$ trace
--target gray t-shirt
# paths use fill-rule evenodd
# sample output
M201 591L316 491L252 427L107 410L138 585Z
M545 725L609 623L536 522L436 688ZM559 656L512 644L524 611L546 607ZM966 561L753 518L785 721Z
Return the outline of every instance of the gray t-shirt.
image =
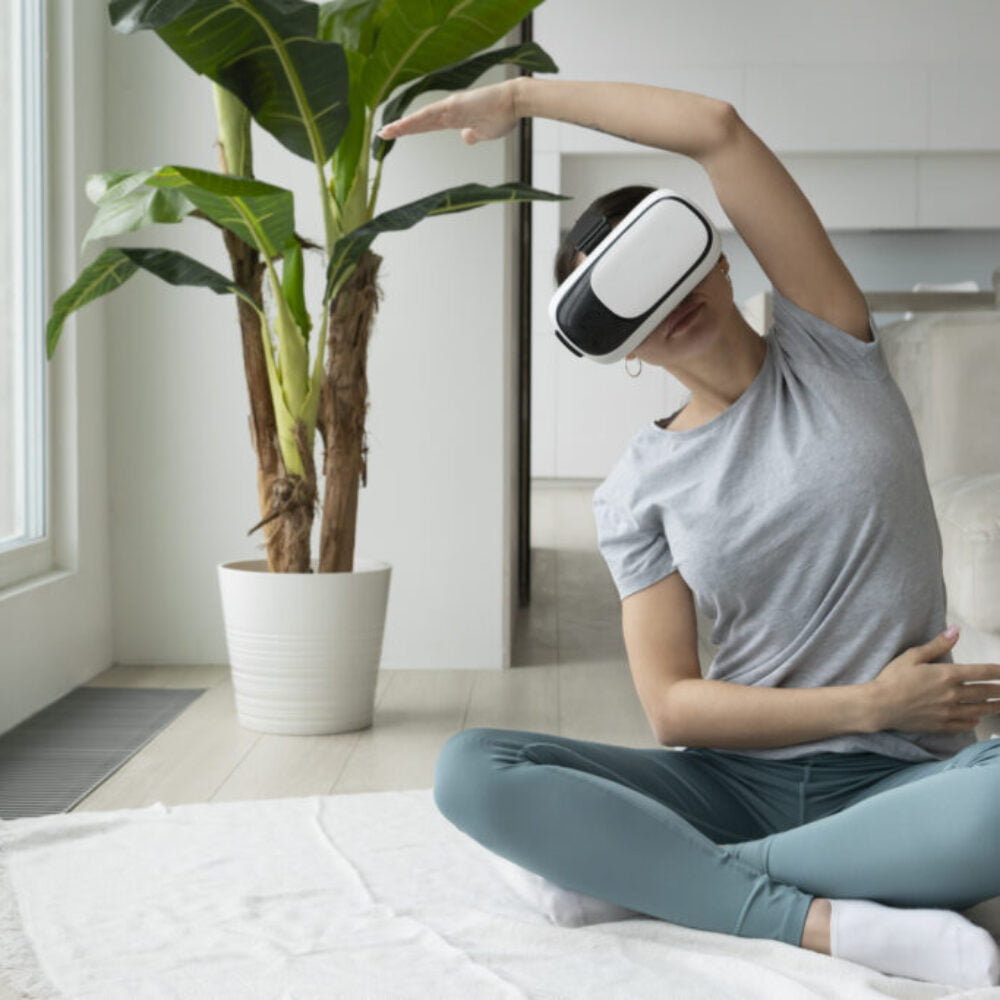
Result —
M761 370L739 398L707 424L685 431L670 431L652 423L642 428L593 498L599 545L622 599L678 570L693 593L699 611L712 622L711 641L717 651L706 676L715 680L772 687L810 687L868 682L904 649L928 642L947 626L941 542L922 455L910 411L885 362L878 331L870 318L873 342L865 343L802 309L773 289L774 317ZM913 762L947 758L976 739L971 733L886 732L851 734L777 748L748 748L735 751L765 758L790 758L813 753L870 751Z

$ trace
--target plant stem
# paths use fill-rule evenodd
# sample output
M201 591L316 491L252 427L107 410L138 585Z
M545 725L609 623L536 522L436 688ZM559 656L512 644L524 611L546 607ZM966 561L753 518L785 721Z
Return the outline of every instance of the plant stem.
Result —
M384 159L379 160L374 179L373 179L371 191L367 207L367 215L369 220L373 217L377 198L379 190Z

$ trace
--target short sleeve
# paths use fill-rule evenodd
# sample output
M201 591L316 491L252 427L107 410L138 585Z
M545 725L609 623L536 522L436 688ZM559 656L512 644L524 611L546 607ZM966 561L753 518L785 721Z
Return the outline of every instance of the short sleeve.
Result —
M670 574L675 568L667 540L660 526L652 525L640 525L622 505L613 501L600 488L594 493L593 504L599 547L611 574L621 599L649 586Z
M805 364L821 366L848 376L880 380L890 375L883 352L880 333L869 311L869 327L873 338L872 342L865 342L807 311L789 300L777 288L772 288L773 314L772 333L793 366Z

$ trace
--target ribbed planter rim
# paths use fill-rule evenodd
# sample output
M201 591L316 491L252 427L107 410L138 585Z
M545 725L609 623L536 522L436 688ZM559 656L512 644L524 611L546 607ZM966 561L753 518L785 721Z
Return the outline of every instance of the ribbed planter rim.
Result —
M275 577L297 577L330 576L339 575L334 573L318 573L314 571L310 573L268 573L266 559L257 559L253 560L240 560L218 563L219 569L262 573ZM362 557L355 557L352 573L377 572L392 568L389 563L381 560Z

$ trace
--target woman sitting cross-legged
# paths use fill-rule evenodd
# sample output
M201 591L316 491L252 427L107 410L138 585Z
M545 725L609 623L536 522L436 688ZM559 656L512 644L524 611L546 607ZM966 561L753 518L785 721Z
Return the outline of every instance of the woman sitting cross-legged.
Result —
M998 984L1000 952L991 936L956 911L1000 894L1000 740L976 742L972 729L997 708L998 665L953 663L954 630L947 630L941 542L919 445L906 403L890 374L864 298L806 198L779 161L730 105L701 95L651 86L523 78L451 95L388 126L380 134L390 140L434 129L458 129L467 143L500 138L524 115L558 119L694 158L706 171L725 212L773 285L774 322L766 338L756 335L734 303L726 256L628 356L672 373L691 393L681 410L640 430L594 497L599 543L621 597L622 629L635 686L660 746L631 748L520 730L475 728L456 734L442 749L435 778L435 801L448 820L492 851L563 888L688 927L788 942L903 977L972 987ZM614 227L651 189L630 186L598 199L590 209ZM716 657L703 678L697 654L696 607L712 622ZM562 283L587 256L572 240L560 250L556 277Z

